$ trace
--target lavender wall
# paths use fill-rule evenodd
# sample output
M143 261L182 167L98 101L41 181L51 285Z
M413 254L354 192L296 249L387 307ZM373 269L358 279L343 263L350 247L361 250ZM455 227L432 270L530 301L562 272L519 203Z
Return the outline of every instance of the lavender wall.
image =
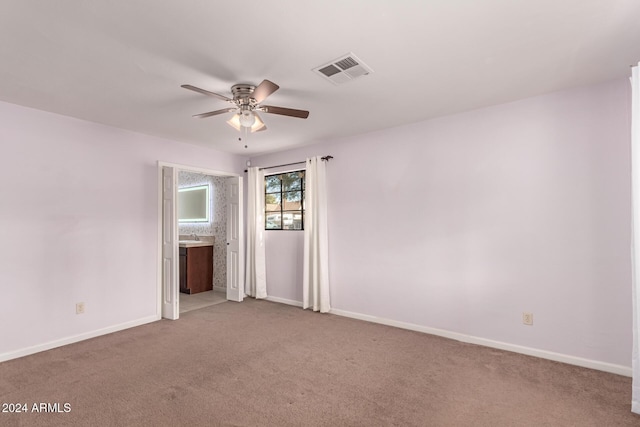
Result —
M153 320L157 308L158 234L158 160L241 174L244 165L241 158L213 150L133 133L97 124L0 102L0 140L2 144L0 223L0 305L0 360L48 343L58 343L117 327ZM86 303L86 314L75 315L75 302Z
M264 166L301 160L308 156L330 154L336 157L328 165L331 293L333 308L383 318L626 367L630 366L631 333L630 234L630 111L628 81L621 80L570 90L424 122L252 159L252 164ZM267 232L267 271L270 296L300 301L301 268L296 263L302 250L302 233ZM534 326L522 325L523 311L534 313Z

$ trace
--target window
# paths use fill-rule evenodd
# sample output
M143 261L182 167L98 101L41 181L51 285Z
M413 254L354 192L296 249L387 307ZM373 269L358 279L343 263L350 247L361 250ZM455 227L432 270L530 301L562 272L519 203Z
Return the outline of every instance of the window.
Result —
M297 171L265 176L265 230L302 230L304 223L304 205L305 171L303 170Z

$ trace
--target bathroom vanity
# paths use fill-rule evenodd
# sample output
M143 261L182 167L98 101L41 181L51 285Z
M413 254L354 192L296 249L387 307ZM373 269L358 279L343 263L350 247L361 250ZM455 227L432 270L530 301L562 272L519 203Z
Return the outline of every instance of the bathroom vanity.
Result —
M182 241L179 242L179 274L180 292L188 294L191 294L213 290L213 241L200 241L192 240Z

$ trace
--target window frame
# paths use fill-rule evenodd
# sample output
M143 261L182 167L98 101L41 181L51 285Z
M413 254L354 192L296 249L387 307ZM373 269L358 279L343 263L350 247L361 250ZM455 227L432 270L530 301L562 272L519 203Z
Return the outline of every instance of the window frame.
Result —
M299 169L290 171L276 172L264 175L264 203L263 210L265 218L264 221L264 227L265 231L303 231L305 219L305 205L306 181L306 169ZM269 179L275 176L289 175L287 174L301 174L300 181L299 190L285 190L282 176L280 179L280 187L278 192L268 192L268 188L267 183ZM293 192L300 192L300 210L285 209L286 194ZM285 228L285 214L295 212L300 212L301 216L300 224L300 228ZM267 201L269 195L278 195L280 199L280 210L267 210ZM279 214L280 227L276 228L268 227L269 215Z

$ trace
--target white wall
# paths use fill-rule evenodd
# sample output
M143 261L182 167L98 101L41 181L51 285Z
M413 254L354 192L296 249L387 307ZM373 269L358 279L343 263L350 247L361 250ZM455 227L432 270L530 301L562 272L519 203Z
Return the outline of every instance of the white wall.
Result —
M240 157L200 147L152 137L0 102L0 136L2 157L0 203L0 305L0 361L55 343L60 343L114 328L153 320L156 316L157 292L158 217L158 188L157 160L241 174L244 163ZM75 302L86 303L86 314L75 315Z
M631 332L630 231L630 110L628 81L620 80L589 87L579 88L392 129L251 159L254 166L267 166L301 160L310 155L334 155L328 166L329 191L330 267L332 306L336 309L417 325L623 367L630 367ZM302 249L302 233L267 232L267 272L270 296L300 301L301 270L296 262ZM523 311L534 313L534 326L522 325Z

